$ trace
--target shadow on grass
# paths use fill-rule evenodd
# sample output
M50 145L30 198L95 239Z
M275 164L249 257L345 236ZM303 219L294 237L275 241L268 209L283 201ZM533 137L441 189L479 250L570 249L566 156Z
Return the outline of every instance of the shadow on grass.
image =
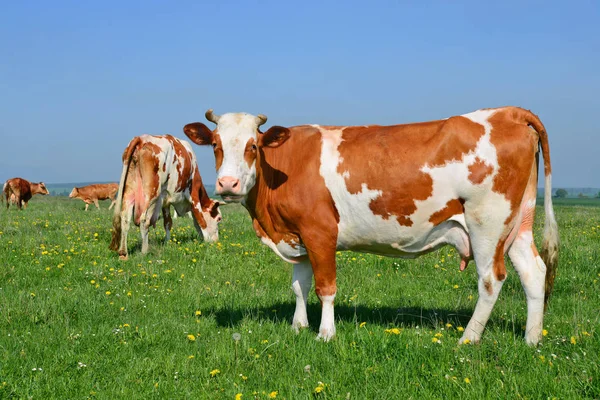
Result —
M382 307L350 306L344 304L335 306L335 316L336 322L353 323L359 324L364 321L371 325L406 327L421 327L433 329L437 329L449 322L456 326L466 326L471 317L473 309L432 309L416 307ZM264 320L278 323L284 321L291 323L295 309L295 303L277 303L267 307L256 307L247 309L226 307L206 311L214 316L218 325L224 327L236 327L243 319ZM524 331L520 325L524 325L524 321L509 322L505 321L494 321L493 316L488 323L487 328L499 326L508 331L512 331L517 335L523 335ZM320 304L309 304L307 309L311 329L317 333L320 322L321 310Z

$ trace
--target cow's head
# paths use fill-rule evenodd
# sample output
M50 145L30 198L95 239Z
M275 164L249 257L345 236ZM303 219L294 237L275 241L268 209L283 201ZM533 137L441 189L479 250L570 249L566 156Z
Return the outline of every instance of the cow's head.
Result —
M39 183L31 185L31 186L35 186L30 188L32 189L32 194L40 194L45 195L49 194L49 192L46 187L44 182L39 182Z
M69 198L73 198L77 196L78 192L78 188L74 187L70 194L69 193Z
M211 243L218 242L219 238L218 225L221 222L222 218L221 212L219 208L219 202L211 199L208 207L198 206L201 210L202 216L205 221L197 221L200 227L204 241Z
M229 113L218 116L210 108L205 115L208 120L216 124L216 128L212 131L202 123L198 122L187 124L184 128L184 133L195 143L199 145L211 145L214 151L217 171L216 194L220 195L226 202L239 202L244 198L256 183L256 161L259 154L259 149L263 147L278 147L288 139L290 133L286 127L273 126L263 134L258 128L268 120L266 116L260 114L256 116L244 113Z

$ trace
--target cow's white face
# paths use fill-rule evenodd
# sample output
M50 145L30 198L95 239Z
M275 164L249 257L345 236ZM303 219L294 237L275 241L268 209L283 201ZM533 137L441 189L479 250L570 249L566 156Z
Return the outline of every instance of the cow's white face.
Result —
M69 195L69 198L73 198L74 197L78 194L78 190L77 188L73 188L73 189Z
M221 116L215 116L210 109L206 114L207 118L217 124L216 130L211 131L202 123L191 123L184 127L185 134L195 143L199 145L211 145L214 150L217 174L216 187L216 194L220 195L226 202L238 202L244 199L255 184L257 169L256 165L259 148L264 146L277 147L287 139L289 135L287 128L273 127L263 134L258 128L266 121L266 117L262 115L256 116L244 113L228 113Z
M217 167L216 193L222 196L225 201L240 201L250 190L254 186L256 179L256 159L258 134L258 121L254 115L240 113L229 113L221 116L216 127L213 142L216 160L221 163Z

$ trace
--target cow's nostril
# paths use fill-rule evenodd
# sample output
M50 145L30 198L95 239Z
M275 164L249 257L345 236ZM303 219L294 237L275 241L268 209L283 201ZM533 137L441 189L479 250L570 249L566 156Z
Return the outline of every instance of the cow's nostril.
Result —
M232 186L234 188L238 186L239 180L236 180Z
M218 180L218 183L219 187L223 187L222 181L220 180Z

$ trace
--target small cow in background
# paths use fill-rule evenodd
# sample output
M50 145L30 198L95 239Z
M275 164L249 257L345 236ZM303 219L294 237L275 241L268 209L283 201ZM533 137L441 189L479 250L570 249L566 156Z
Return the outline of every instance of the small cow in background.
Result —
M173 205L178 214L183 215L191 211L196 229L205 241L212 242L218 241L218 224L222 218L219 208L219 202L210 199L203 185L194 153L189 143L169 135L161 136L142 135L133 139L129 144L123 155L123 168L114 212L112 240L110 248L118 251L121 260L127 260L127 235L132 219L140 228L142 239L142 254L148 253L148 231L150 226L155 226L162 208L166 234L165 242L169 241L172 222L169 205Z
M80 199L86 203L85 210L86 212L90 204L94 203L98 210L100 208L97 200L102 200L111 199L111 204L109 210L115 205L115 198L119 188L119 183L108 183L106 184L93 184L81 187L75 187L69 195L70 198Z
M9 179L6 181L3 187L3 194L6 200L8 209L11 203L16 205L19 209L26 208L29 200L36 194L40 194L45 195L49 194L48 190L43 182L37 183L32 183L24 179L18 177Z

